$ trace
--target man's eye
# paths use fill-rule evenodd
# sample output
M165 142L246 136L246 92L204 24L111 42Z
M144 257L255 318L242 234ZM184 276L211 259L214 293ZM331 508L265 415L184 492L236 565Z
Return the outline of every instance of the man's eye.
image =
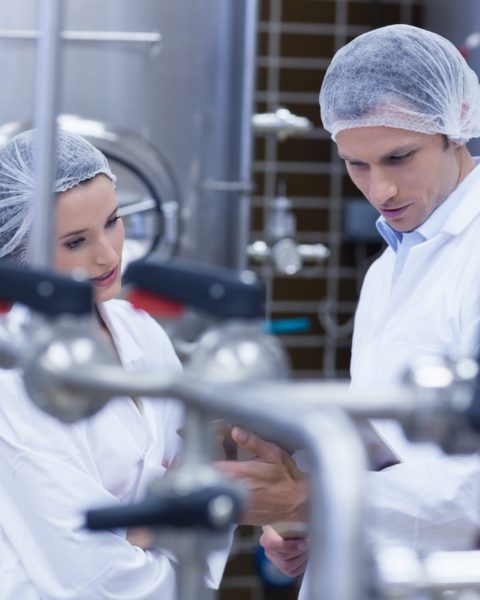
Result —
M395 155L390 157L391 162L400 162L403 160L407 159L413 153L409 152L408 153L400 155Z

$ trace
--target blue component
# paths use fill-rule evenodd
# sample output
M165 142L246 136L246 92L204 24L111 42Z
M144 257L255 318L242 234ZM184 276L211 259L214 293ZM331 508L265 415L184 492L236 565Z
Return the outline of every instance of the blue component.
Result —
M278 569L273 564L265 555L263 547L258 546L255 553L254 557L256 569L260 578L266 586L280 588L285 588L290 587L296 584L296 578L291 577L283 573Z
M271 334L279 334L296 333L308 331L311 327L311 323L308 318L298 317L300 318L282 319L271 321L266 321L264 324L264 332Z

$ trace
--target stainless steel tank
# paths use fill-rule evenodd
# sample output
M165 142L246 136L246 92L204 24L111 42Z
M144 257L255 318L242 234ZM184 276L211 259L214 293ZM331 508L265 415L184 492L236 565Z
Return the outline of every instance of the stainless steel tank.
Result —
M245 266L249 227L249 202L251 151L251 118L253 106L254 71L257 0L183 0L179 2L168 0L66 0L66 11L64 43L61 112L97 124L97 135L89 138L105 149L105 143L120 162L127 157L126 164L116 166L125 170L124 179L131 178L125 193L132 192L132 162L139 166L147 161L163 182L163 199L179 201L179 236L176 253L185 257L237 269ZM4 86L0 101L0 125L15 123L13 130L31 123L34 85L36 13L40 0L0 0L0 72ZM133 40L130 33L161 35L161 43ZM101 128L116 135L118 143L102 139ZM147 190L136 184L136 196L150 196ZM156 150L160 158L157 169L151 164ZM116 33L131 38L113 42ZM160 218L158 228L165 229L164 219Z

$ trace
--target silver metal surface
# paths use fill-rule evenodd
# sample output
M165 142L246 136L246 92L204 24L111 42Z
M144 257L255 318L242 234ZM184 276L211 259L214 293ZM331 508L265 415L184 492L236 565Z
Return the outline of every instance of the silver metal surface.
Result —
M67 316L47 321L34 314L28 327L23 333L23 346L17 350L18 362L17 367L24 367L28 373L26 384L33 402L44 411L65 422L74 422L98 412L112 396L108 394L91 391L81 395L71 394L69 389L55 385L54 380L45 376L46 372L42 368L43 363L50 365L56 364L59 368L77 370L87 369L94 364L101 370L107 368L115 368L119 363L118 357L109 341L98 333L97 326L92 317L74 318Z
M237 497L244 498L244 492L238 485L230 481L211 464L213 435L209 435L210 431L210 422L204 411L187 406L186 420L183 432L184 444L180 465L149 484L147 497L156 499L180 497L205 487L220 486L225 489L229 488ZM156 534L156 546L171 553L179 559L177 566L177 600L205 599L207 594L204 583L207 556L212 552L226 547L229 532L215 532L199 529L187 531L166 529L162 528ZM210 507L219 522L223 525L232 524L233 504L230 498L225 496L223 504L220 497L216 498L221 502Z
M191 351L188 362L188 371L196 373L201 377L219 383L246 381L255 381L263 379L272 380L284 380L289 372L289 362L285 350L276 338L264 335L260 323L246 323L242 321L230 321L207 330L197 341Z
M120 368L90 368L64 369L55 361L42 361L43 376L35 378L37 386L42 380L71 394L96 392L100 394L157 397L168 396L176 398L195 411L222 417L272 440L309 449L313 463L313 471L311 481L311 563L319 566L309 575L309 598L315 599L357 600L361 597L365 571L363 563L362 540L363 513L362 478L366 466L363 448L354 427L345 416L333 408L322 412L298 411L298 404L279 404L270 394L261 404L240 386L230 388L230 395L224 396L224 388L198 379L189 380L184 376L176 379L147 373L126 373ZM26 369L26 383L31 379Z
M90 401L91 413L97 408L97 397L104 402L111 396L174 397L187 406L186 444L183 471L166 475L158 484L187 490L216 478L209 464L211 434L205 439L209 417L221 417L289 448L307 448L311 462L310 511L311 534L310 541L311 553L310 564L316 566L307 573L308 597L317 600L354 600L365 598L369 575L363 527L365 522L363 495L366 464L363 446L355 427L344 411L356 418L385 417L398 419L421 439L450 437L452 416L463 420L461 430L468 428L464 417L478 370L462 360L449 368L449 361L419 363L409 379L417 385L389 390L352 390L347 383L299 382L245 382L252 369L247 369L241 382L221 384L232 379L200 368L172 377L149 373L127 373L115 366L100 366L87 352L85 361L75 352L73 362L64 348L75 348L70 336L54 342L25 365L25 382L33 400L49 397L61 399L58 406L61 417L78 402ZM420 578L411 559L399 560L394 565L390 559L379 563L380 587L386 598L414 598L416 593L452 589L466 589L477 581L473 571L443 570L440 558L427 560ZM195 580L199 582L201 561L197 560L181 578L181 600L191 594ZM185 550L186 561L180 572L194 560L191 548ZM225 371L233 373L237 364L228 359ZM196 548L205 548L205 539L196 535ZM431 421L446 423L446 428L426 425Z
M59 33L60 39L72 42L92 42L96 43L100 42L109 43L136 44L146 44L155 48L161 43L162 37L160 33L156 32L124 32L102 31L64 31ZM0 30L0 39L24 41L27 40L37 40L40 36L39 32L35 30L3 30Z
M254 72L257 8L256 0L237 2L221 0L197 0L190 2L159 2L155 0L90 0L83 2L65 0L65 31L77 37L99 37L118 39L118 43L65 42L62 103L60 112L105 124L111 129L132 132L159 150L167 160L178 184L179 210L179 239L174 252L183 257L237 269L245 266L249 227L251 176L251 116L253 109ZM34 46L29 40L0 39L0 71L11 92L0 103L0 123L31 122L31 108ZM35 31L34 15L37 0L0 0L0 27L2 32ZM158 31L162 38L162 52L152 59L135 40L143 40L150 30ZM222 189L208 192L208 182L222 182Z
M468 36L477 32L480 28L480 5L477 0L456 0L454 3L449 0L424 0L424 23L426 28L439 34L445 37L459 48L464 47ZM472 49L468 61L473 70L479 75L480 73L480 51L476 48ZM477 139L473 139L468 144L470 151L475 155L480 154L480 141Z
M240 101L240 119L238 137L240 144L239 169L239 179L251 185L253 152L252 114L254 110L254 100L256 79L255 74L257 39L258 0L244 0L243 14L238 15L243 27L243 39L240 43L243 50L240 63L235 67L240 68L242 83ZM230 232L235 232L233 266L240 271L247 267L247 247L250 236L250 194L246 192L238 197L238 213L239 219L234 229L230 223Z
M31 235L30 258L33 267L51 267L53 258L54 207L53 205L54 175L56 160L56 116L59 104L61 60L62 55L59 36L63 21L63 0L42 0L39 4L39 19L41 35L38 42L34 122L37 129L36 161L37 169L35 178L36 200L34 204L34 217Z
M252 119L253 127L257 133L274 133L282 140L294 136L303 135L313 129L313 123L307 118L293 114L287 108L278 108L276 111L268 113L258 113L253 115Z
M386 546L377 549L375 558L378 576L378 590L381 595L382 600L414 600L418 599L441 600L453 599L464 600L472 600L480 598L480 577L478 567L480 563L480 551L462 551L434 552L422 558L412 548L404 547Z
M149 142L140 136L120 128L111 127L105 123L81 118L75 115L60 115L57 120L59 126L68 131L83 136L104 153L109 160L113 171L119 176L116 188L119 201L119 215L127 218L125 222L126 243L124 248L123 267L132 259L141 258L154 250L159 257L166 258L172 256L177 249L179 238L180 191L172 168L165 156ZM0 127L0 146L16 135L31 128L31 122L10 122Z

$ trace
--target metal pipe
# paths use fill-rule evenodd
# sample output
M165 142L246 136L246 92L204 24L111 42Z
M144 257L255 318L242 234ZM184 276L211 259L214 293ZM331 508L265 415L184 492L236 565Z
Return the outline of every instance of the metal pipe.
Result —
M251 187L252 172L253 140L252 115L254 111L255 79L256 49L258 12L258 0L244 0L244 31L242 78L242 95L240 105L240 122L239 141L240 145L239 168L239 180ZM250 233L250 192L245 191L239 195L238 201L240 205L239 210L239 219L236 225L236 241L235 256L236 268L243 270L247 265L247 249Z
M141 373L124 373L120 369L103 367L98 369L93 368L86 372L74 372L47 370L44 375L68 390L95 392L103 391L115 395L161 397L165 395L176 398L192 409L228 419L264 437L310 450L314 467L311 479L311 563L315 566L310 573L309 597L315 600L355 600L361 597L363 570L362 531L363 519L362 479L366 466L363 448L355 429L347 417L331 407L325 411L311 410L299 411L299 404L296 399L294 408L291 402L279 404L274 395L269 395L267 401L259 403L257 398L252 399L242 386L231 386L227 396L224 387L183 376L179 378Z
M228 398L235 394L240 402L247 398L257 405L273 404L280 410L291 408L294 397L296 412L329 407L335 407L345 410L352 418L390 418L402 421L409 419L420 405L427 411L438 406L439 400L434 394L424 393L409 386L400 386L370 389L353 389L348 382L325 382L325 380L310 380L306 381L258 381L254 383L228 384L217 383L212 390L218 390L218 394ZM139 395L152 396L165 394L165 389L177 381L176 377L151 373L126 373L114 367L89 368L85 370L77 369L73 372L55 371L50 364L41 367L61 385L73 391L96 392L109 392L113 395L129 395L131 387L136 389Z
M410 547L385 546L377 549L375 559L378 581L377 585L383 599L390 600L420 598L478 598L480 591L480 578L478 568L480 557L480 552L475 550L463 551L438 551L422 557Z
M162 35L158 32L127 32L105 31L64 31L59 34L61 40L71 42L115 43L136 44L145 44L158 45L162 40ZM0 39L8 40L25 41L36 40L41 36L40 32L35 30L8 30L0 29Z
M54 175L56 159L55 137L56 133L56 116L58 111L61 62L60 32L63 19L64 0L43 0L39 6L39 22L41 34L39 38L37 54L35 104L34 123L37 130L36 161L37 166L35 186L36 193L30 250L31 265L35 267L51 267L53 258L54 206Z
M297 426L303 428L304 445L310 450L313 461L310 490L310 521L312 525L310 540L310 561L305 577L306 595L313 599L356 599L364 597L368 576L366 569L367 562L363 528L365 520L364 482L363 477L367 468L365 453L354 426L345 414L335 409L324 409L314 415L304 413Z

